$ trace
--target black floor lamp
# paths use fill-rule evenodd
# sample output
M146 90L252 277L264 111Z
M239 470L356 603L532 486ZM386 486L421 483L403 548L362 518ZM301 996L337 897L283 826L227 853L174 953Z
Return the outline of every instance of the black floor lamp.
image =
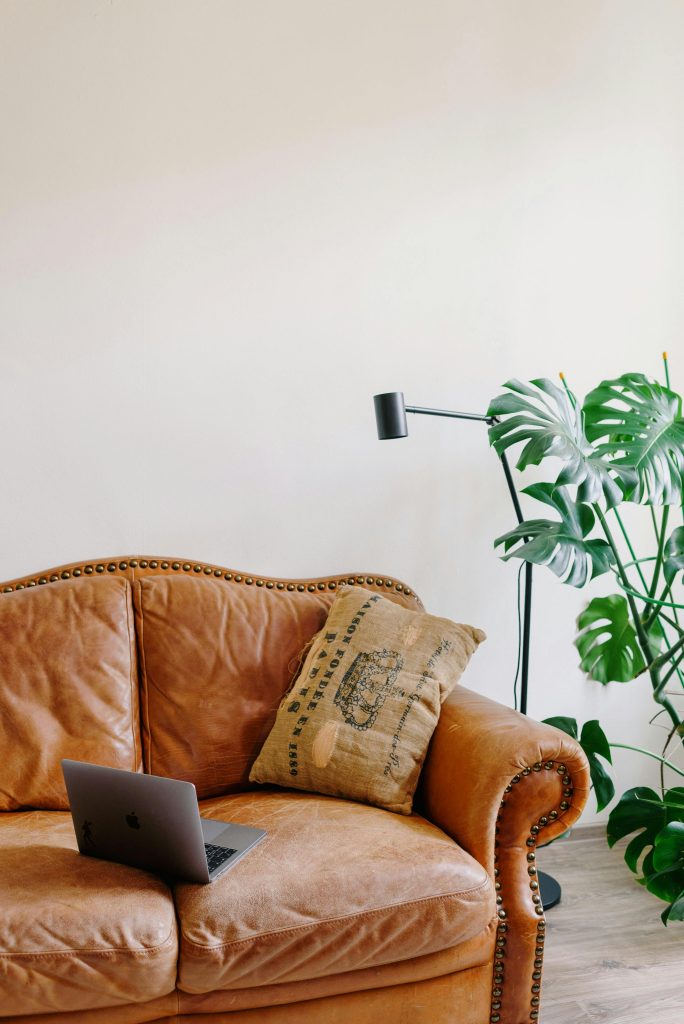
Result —
M407 413L481 422L490 425L498 422L496 418L487 415L406 405L402 391L374 395L374 402L378 436L380 440L408 437ZM532 583L532 564L525 561L524 574L525 579L520 671L520 712L527 714ZM561 893L560 887L553 877L539 872L540 888L544 909L548 909L560 901ZM522 512L506 455L503 453L499 456L518 523L524 522Z

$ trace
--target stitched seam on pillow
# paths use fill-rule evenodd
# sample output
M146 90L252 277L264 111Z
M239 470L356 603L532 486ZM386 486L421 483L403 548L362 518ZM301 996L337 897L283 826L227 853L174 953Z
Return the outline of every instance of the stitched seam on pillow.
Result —
M142 671L144 683L144 702L148 736L147 765L143 764L143 770L153 775L152 768L152 733L149 706L149 683L146 663L144 637L143 583L142 579L138 582L140 606L140 654Z
M126 612L128 639L129 663L129 679L131 695L131 726L134 756L133 771L137 771L137 745L135 731L134 710L137 703L135 699L134 688L134 659L137 654L137 646L131 633L132 590L129 585L128 581L124 579L124 597ZM129 599L129 590L130 592L130 602Z
M215 950L273 936L307 931L334 923L369 917L399 908L410 908L429 903L453 899L477 893L486 888L491 884L488 876L485 881L479 885L466 889L431 897L385 905L372 910L325 919L312 924L278 929L266 932L258 932L251 936L210 945L204 945L190 940L181 928L181 938L190 945L202 950Z

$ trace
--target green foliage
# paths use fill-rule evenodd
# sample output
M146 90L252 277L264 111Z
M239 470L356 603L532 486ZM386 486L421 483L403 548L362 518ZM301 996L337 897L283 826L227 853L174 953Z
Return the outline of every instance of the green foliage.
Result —
M606 572L613 562L613 556L609 545L604 540L587 538L594 525L594 514L588 505L573 501L567 489L546 483L538 483L524 489L524 493L553 507L560 515L560 521L542 520L529 520L495 540L495 545L504 545L504 560L516 557L541 565L546 565L562 580L576 587L582 587L588 580Z
M550 725L556 728L570 736L577 741L579 737L577 721L573 718L565 716L555 716L543 720L544 724Z
M662 915L663 923L684 918L684 787L676 787L665 792L662 798L654 791L645 787L638 787L625 792L609 816L607 832L608 843L612 847L620 840L636 832L625 850L624 859L638 879L651 893L669 904Z
M666 579L669 584L673 582L678 573L684 569L684 526L680 526L673 531L665 546L664 553L663 571Z
M598 757L603 757L612 765L612 760L608 741L597 720L592 720L585 723L579 738L580 745L588 759L591 777L597 802L597 810L601 811L608 805L615 795L615 789L612 779Z
M561 470L553 469L553 482L535 483L521 493L554 509L556 519L529 518L495 540L504 560L516 558L547 567L563 582L578 587L612 569L622 593L594 598L579 615L576 642L583 670L593 679L605 685L647 675L660 714L671 720L662 757L644 749L639 752L661 761L661 770L680 770L665 757L670 743L684 745L684 722L670 694L678 682L684 689L684 625L674 587L684 580L684 526L677 526L666 540L670 512L684 503L684 426L681 397L670 388L668 367L665 361L666 386L637 372L601 381L580 407L571 393L542 377L526 383L511 379L489 406L491 444L500 456L519 445L517 469L540 465L548 458L561 460ZM608 843L631 836L624 859L650 892L668 903L663 922L684 920L684 789L663 790L662 796L645 787L627 791L609 816ZM598 721L586 722L579 733L576 719L560 716L546 721L577 739L587 756L599 811L613 799L614 787L608 771L611 748ZM638 558L617 507L623 502L650 505L655 537L655 556ZM652 507L665 506L660 517Z
M612 681L623 682L630 681L643 670L645 664L635 630L631 623L628 602L622 594L592 599L578 618L577 624L580 631L574 641L581 658L581 668L593 679L604 684Z
M500 455L513 445L525 442L516 465L521 471L530 465L539 465L546 456L555 456L564 462L555 485L578 484L577 501L590 503L605 497L607 507L613 507L622 500L623 490L614 478L616 474L594 451L585 436L579 411L574 407L565 391L545 378L530 381L531 386L514 379L504 385L512 393L500 395L491 402L487 414L494 417L508 416L490 428L490 441Z
M563 716L556 716L544 720L544 722L559 729L578 741L584 752L589 764L591 778L597 803L597 810L602 811L614 797L615 789L611 778L600 758L604 758L611 765L612 759L609 743L598 721L592 720L585 723L580 734L576 719Z
M654 505L682 503L684 491L684 425L681 396L642 374L629 373L612 380L605 380L587 396L583 408L585 431L590 443L605 438L596 448L597 455L608 460L613 468L633 477L626 497L633 501Z

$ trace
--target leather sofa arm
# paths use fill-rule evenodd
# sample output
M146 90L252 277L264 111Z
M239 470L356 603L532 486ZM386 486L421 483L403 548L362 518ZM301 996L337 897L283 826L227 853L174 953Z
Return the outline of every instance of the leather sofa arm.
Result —
M539 1019L541 980L545 925L536 866L536 847L560 835L577 821L586 803L590 786L589 766L579 744L559 730L537 722L461 686L456 686L445 702L424 765L417 802L419 811L450 835L485 868L495 881L499 918L495 950L491 1016L491 1024L518 1024Z
M525 843L529 835L545 843L561 834L577 821L586 802L590 784L588 766L580 746L567 735L552 727L539 723L492 700L458 685L444 703L422 772L418 803L423 814L446 832L493 874L495 829L501 829L501 839Z

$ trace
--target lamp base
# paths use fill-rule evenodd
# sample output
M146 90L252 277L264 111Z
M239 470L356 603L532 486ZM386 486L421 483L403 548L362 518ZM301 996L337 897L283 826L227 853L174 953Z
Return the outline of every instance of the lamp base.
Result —
M538 871L538 877L543 908L545 911L557 905L561 899L561 888L556 879L542 871Z

